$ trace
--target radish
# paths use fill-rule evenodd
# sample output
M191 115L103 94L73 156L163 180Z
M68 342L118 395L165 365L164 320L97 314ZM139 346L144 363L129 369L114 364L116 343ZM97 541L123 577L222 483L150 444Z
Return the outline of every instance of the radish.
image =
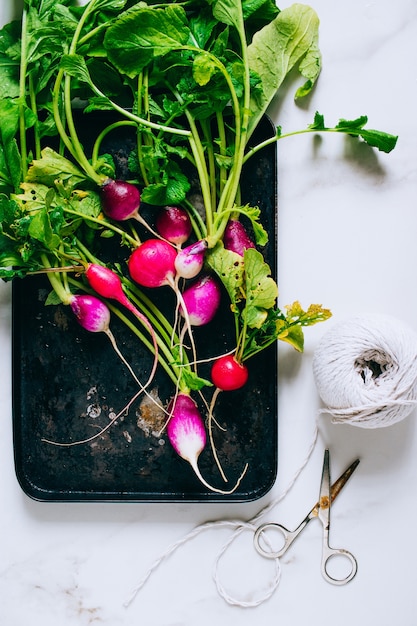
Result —
M183 208L175 206L166 206L158 214L156 222L156 228L159 234L166 240L178 246L182 245L190 237L192 230L192 224L188 212Z
M218 388L224 391L230 391L239 389L245 385L248 379L248 368L243 364L238 362L234 355L223 355L215 361L212 367L211 374L211 378L214 385Z
M177 250L167 241L160 239L148 239L133 251L128 261L128 267L132 280L145 287L154 288L167 285L171 287L176 295L177 303L175 314L177 319L177 312L180 311L185 321L184 329L179 332L180 338L180 352L182 352L183 341L185 332L188 332L194 363L198 360L191 326L200 325L213 316L220 299L213 287L209 290L205 314L199 310L196 317L190 319L188 313L192 305L193 296L191 290L188 296L190 303L186 303L178 286L179 277L176 273L175 263L177 256ZM216 306L213 311L213 301ZM175 327L177 322L176 318Z
M190 324L193 326L201 326L206 324L212 320L219 307L221 299L221 291L219 283L213 275L205 274L184 290L182 297L183 302L180 308L181 314L185 317L186 312Z
M225 248L238 254L243 257L245 250L249 248L255 248L255 245L249 236L243 224L238 220L230 219L226 226L223 237L223 243Z
M109 331L110 315L110 311L106 304L94 296L86 294L84 295L73 295L70 300L70 306L79 324L85 329L90 332L103 332L107 333Z
M166 241L158 239L148 239L135 249L132 253L128 261L128 266L131 277L137 283L143 286L152 288L167 285L173 286L176 272L175 267L175 259L177 255L176 249Z
M85 272L85 275L91 287L102 297L116 300L131 312L136 315L138 312L137 310L127 297L123 290L120 277L112 270L99 264L89 263Z
M208 245L206 240L202 239L178 251L175 261L175 268L178 276L186 279L190 279L196 277L202 269L204 262L205 254Z
M107 178L101 186L101 195L102 209L106 216L115 221L125 221L132 218L135 219L154 235L159 236L139 213L141 201L141 195L139 189L133 184L123 180L115 180Z
M101 196L103 212L109 217L117 221L122 221L137 217L141 199L139 189L134 185L126 181L120 180L114 180L108 177L101 186Z
M188 393L184 392L179 392L169 403L168 410L170 417L167 424L167 432L168 438L173 448L178 455L189 463L202 484L210 490L217 493L228 494L232 493L238 486L246 470L246 468L234 487L229 491L225 491L214 487L207 483L201 474L198 465L198 459L206 444L207 438L205 426L197 405Z

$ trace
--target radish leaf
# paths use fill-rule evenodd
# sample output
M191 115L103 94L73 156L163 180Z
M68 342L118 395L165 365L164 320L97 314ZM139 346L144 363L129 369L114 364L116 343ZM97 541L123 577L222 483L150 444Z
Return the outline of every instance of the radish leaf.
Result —
M238 31L240 30L241 26L242 12L242 8L241 3L234 0L218 0L214 3L213 10L213 14L215 18L221 22L230 26L235 26Z
M177 50L189 44L191 40L189 27L188 27L184 10L180 7L175 5L168 5L163 9L148 8L139 4L138 7L126 12L108 29L104 42L109 58L118 70L132 78L138 75L153 59L164 55L173 50Z
M232 310L236 310L236 303L242 299L243 291L243 281L244 263L243 258L234 252L224 248L223 243L219 242L215 248L209 251L206 257L209 266L219 277L227 291L232 304Z
M260 221L261 213L259 207L253 207L249 205L246 205L242 207L235 207L234 212L240 213L248 218L251 222L252 227L254 232L255 242L260 246L265 246L268 241L268 234L263 226Z
M48 249L53 250L59 246L61 240L59 236L53 233L48 211L45 207L37 213L31 220L29 228L29 235L45 244Z
M194 79L198 85L203 86L207 84L210 80L213 75L218 69L216 65L211 58L206 54L198 54L195 58L193 64L193 75Z
M272 277L270 267L265 262L261 253L255 249L246 249L244 254L245 276L246 305L244 313L244 318L250 328L258 328L265 322L267 315L267 310L273 308L276 303L278 295L278 288L276 283Z
M27 182L38 182L46 185L53 186L57 180L65 181L68 186L73 187L86 180L86 175L70 161L49 148L45 148L41 154L41 159L34 159L28 171L27 178Z
M334 128L325 126L324 116L316 111L314 121L308 128L311 130L316 130L320 132L339 132L354 136L361 137L367 144L384 152L388 153L394 149L396 145L398 137L382 131L364 128L368 121L368 116L361 116L357 119L351 120L340 119Z
M309 81L297 92L296 97L307 95L311 90L318 77L321 67L321 57L318 47L318 34L319 20L315 11L306 5L294 4L279 13L277 17L254 35L252 43L248 47L248 58L251 71L258 75L262 84L262 93L252 97L251 102L253 113L249 125L250 131L254 129L282 83L292 68L299 62L299 73Z

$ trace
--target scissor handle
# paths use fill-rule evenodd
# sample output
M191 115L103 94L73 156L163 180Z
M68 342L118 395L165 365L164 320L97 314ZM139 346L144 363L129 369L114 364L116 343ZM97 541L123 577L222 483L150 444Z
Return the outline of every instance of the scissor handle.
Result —
M324 541L323 547L321 569L322 574L326 581L335 585L344 585L353 579L357 573L358 565L355 556L350 552L342 548L335 549L330 547L327 541ZM337 578L331 575L328 570L329 562L334 557L341 557L350 561L351 565L351 570L345 577Z
M254 533L254 544L255 548L259 554L267 558L274 559L281 557L288 549L306 525L307 521L305 519L296 529L292 531L280 524L271 522L260 525ZM261 539L263 536L263 542L269 544L265 537L265 533L269 528L279 532L282 536L283 544L278 550L266 549L262 544Z

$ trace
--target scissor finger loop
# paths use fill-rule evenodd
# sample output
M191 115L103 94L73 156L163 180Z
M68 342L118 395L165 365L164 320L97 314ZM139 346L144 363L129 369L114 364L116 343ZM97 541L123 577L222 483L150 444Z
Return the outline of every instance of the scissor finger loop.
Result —
M358 565L355 556L350 552L342 548L334 549L327 545L323 547L321 570L323 576L327 582L336 585L344 585L353 579L357 573ZM342 577L333 576L329 570L330 561L339 557L344 560L350 561L351 568L349 573L346 576Z
M254 546L258 553L264 557L274 559L281 557L285 553L289 546L298 534L297 532L288 530L288 529L280 524L270 522L260 525L254 533ZM268 530L273 531L280 534L282 545L278 550L273 550L272 543L268 536Z

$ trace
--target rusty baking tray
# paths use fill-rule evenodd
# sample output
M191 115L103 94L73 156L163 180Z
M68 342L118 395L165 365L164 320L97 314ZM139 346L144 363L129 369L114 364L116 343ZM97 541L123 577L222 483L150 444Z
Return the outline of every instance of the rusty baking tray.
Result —
M113 413L125 406L136 390L133 380L115 354L105 334L89 334L78 325L67 306L43 306L50 287L44 276L13 281L13 412L15 467L18 480L25 494L38 501L227 502L252 501L266 494L275 482L277 470L277 356L275 345L249 361L250 379L244 390L220 394L215 413L216 420L227 430L216 432L216 447L220 461L229 481L225 483L220 475L209 446L200 455L199 464L202 474L208 482L222 489L231 488L247 462L248 470L237 490L232 495L223 495L207 490L195 476L190 466L173 451L165 435L159 433L139 410L139 401L102 435L89 443L69 447L53 446L43 440L62 442L82 440L104 427ZM253 157L243 177L242 196L244 202L259 206L265 216L263 222L270 235L264 254L276 276L277 192L277 165L276 148L274 143ZM221 310L208 326L198 329L196 339L202 354L212 355L223 352L228 343L223 327L230 318L227 310ZM112 329L123 352L144 381L152 358L117 319L112 320ZM130 138L119 134L105 149L116 155L122 169ZM159 397L166 403L173 393L172 384L163 372L159 372L155 381ZM275 128L265 116L253 139L254 143L275 134ZM172 296L168 288L160 290L160 306L164 307Z

